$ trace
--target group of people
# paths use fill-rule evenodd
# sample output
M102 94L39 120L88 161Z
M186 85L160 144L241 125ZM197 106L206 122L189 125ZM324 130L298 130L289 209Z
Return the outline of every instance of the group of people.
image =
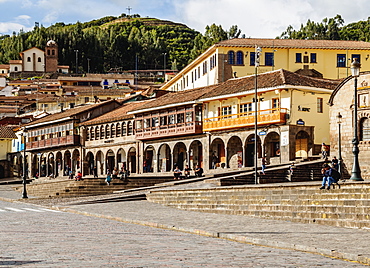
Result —
M194 171L194 175L197 177L202 177L204 172L202 167L201 167L198 165L196 165ZM175 165L174 174L174 180L178 180L181 179L182 172L177 165L176 167ZM187 165L186 165L184 169L184 175L185 179L190 177L191 168Z
M109 185L110 185L113 179L118 179L118 175L120 176L119 179L123 181L126 181L130 174L130 172L123 166L119 172L117 171L119 170L115 167L111 172L110 169L107 169L106 179L105 180L108 186Z
M326 156L321 172L323 176L322 185L319 189L325 189L325 188L327 184L327 190L330 190L331 185L334 183L338 183L341 177L341 175L339 172L339 160L338 160L335 155L331 161L331 163Z

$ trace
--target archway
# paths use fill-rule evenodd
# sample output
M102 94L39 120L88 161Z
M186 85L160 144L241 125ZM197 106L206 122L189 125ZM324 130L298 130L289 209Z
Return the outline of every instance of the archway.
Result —
M217 138L213 140L210 147L209 157L210 157L209 161L210 165L209 167L210 169L214 169L218 167L225 167L226 165L225 145L222 139L218 138Z
M98 176L99 174L101 175L105 175L104 166L104 156L102 152L100 151L98 151L96 155L96 164L98 172Z
M41 154L40 157L40 177L46 177L47 175L47 159L45 154Z
M264 143L265 151L265 155L267 159L269 159L275 157L280 157L280 136L278 133L274 132L270 132L266 137Z
M38 176L39 178L39 159L37 155L38 154L35 154L31 156L31 176L36 177L36 174L38 174L37 178ZM19 174L23 173L22 172L22 168L23 168L21 164L20 162L20 165L20 170ZM19 163L20 161L19 159Z
M194 170L196 165L198 165L203 168L203 147L201 142L197 140L195 140L190 144L189 151L189 167L193 169Z
M174 165L173 169L176 166L178 166L180 170L183 170L187 161L187 150L185 144L182 142L178 142L175 146L173 150L173 161Z
M137 172L137 168L136 153L136 149L133 147L131 147L128 152L128 168L131 173L135 173Z
M158 152L158 171L161 172L166 172L171 171L172 167L171 160L171 152L170 148L168 144L162 144L159 149Z
M79 150L75 149L73 152L72 157L72 169L73 173L75 173L80 170L81 166L80 159L80 154Z
M303 131L299 131L296 136L295 156L296 157L303 158L307 158L308 154L308 146L309 136L307 132Z
M126 152L121 148L120 148L117 153L117 166L119 169L126 168L127 170L127 159Z
M237 168L241 168L244 166L243 155L243 146L242 142L240 138L236 136L232 136L229 140L227 144L227 162L226 164L228 168L232 168L236 169Z
M64 154L64 174L65 176L69 176L71 171L72 171L72 166L71 155L70 151L67 150Z
M47 175L45 176L51 176L51 177L55 176L55 168L54 170L55 166L55 162L54 155L53 153L49 153L48 155L48 159L46 169L47 169L46 172Z
M62 161L62 154L61 152L57 152L56 154L56 158L55 165L56 163L55 171L56 169L55 174L56 177L59 176L60 172L63 170Z
M94 174L93 170L95 165L94 156L92 152L88 152L86 156L86 160L87 166L85 168L85 174L92 175Z
M106 155L106 160L107 170L109 169L111 173L115 167L115 155L113 151L112 150L108 150L107 154Z
M250 134L252 135L249 135L246 142L245 151L245 157L246 161L245 162L245 166L252 167L254 166L255 152L254 154L255 146L255 138L254 134ZM260 158L262 157L262 145L259 136L257 136L257 157Z
M156 162L156 155L155 150L153 146L149 146L144 150L143 167L143 172L145 173L150 172L154 172L154 162Z

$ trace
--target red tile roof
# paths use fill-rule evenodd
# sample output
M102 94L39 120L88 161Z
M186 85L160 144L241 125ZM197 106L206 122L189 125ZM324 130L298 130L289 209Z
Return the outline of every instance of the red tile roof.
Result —
M0 139L17 139L17 137L14 132L10 127L2 126L0 126Z
M280 48L301 48L324 49L370 49L370 42L358 41L336 40L307 40L285 39L270 39L248 38L235 38L228 40L222 41L214 45L217 47L255 47L256 45L261 47Z

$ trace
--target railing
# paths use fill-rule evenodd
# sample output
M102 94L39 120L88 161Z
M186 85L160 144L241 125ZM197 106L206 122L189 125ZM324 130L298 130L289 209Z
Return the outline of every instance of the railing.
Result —
M80 136L78 135L68 135L70 136L66 136L54 138L30 142L27 142L27 150L31 150L38 149L56 147L70 145L80 145Z
M157 127L151 127L140 129L136 129L135 137L140 140L157 138L162 137L177 136L187 134L197 134L202 133L202 122L197 121L195 122L189 122L173 124L156 126Z
M255 111L243 113L219 116L217 117L205 118L203 124L203 131L221 130L226 129L244 127L254 126L255 122ZM271 124L286 123L287 108L277 108L275 109L261 110L257 112L257 125L266 125Z

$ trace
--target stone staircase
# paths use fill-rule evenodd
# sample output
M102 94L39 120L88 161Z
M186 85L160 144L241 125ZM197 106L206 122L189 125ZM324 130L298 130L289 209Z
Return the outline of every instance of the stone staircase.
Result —
M129 177L128 181L125 182L118 179L114 180L109 187L106 183L104 178L92 178L87 177L82 181L77 181L68 179L50 180L35 180L31 183L27 185L27 191L28 195L42 198L63 197L88 196L110 194L119 190L147 187L160 183L163 183L173 178L161 177ZM13 188L18 191L23 191L23 186L20 185Z
M147 195L147 199L151 202L157 203L179 209L213 213L231 214L235 214L272 219L309 223L323 224L335 226L355 228L370 228L370 182L348 182L342 183L340 189L337 188L329 190L319 190L320 182L290 183L286 183L266 185L235 186L210 188L206 189L192 189L164 190L150 191Z

